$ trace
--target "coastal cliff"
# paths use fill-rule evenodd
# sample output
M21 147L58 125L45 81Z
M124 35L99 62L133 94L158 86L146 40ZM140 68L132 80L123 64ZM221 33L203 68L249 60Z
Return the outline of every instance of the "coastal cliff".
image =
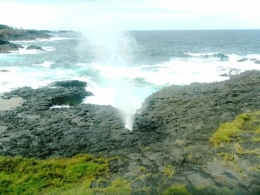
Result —
M251 195L260 193L260 145L259 138L260 112L259 95L260 71L247 71L238 75L233 76L227 81L211 83L195 83L185 86L170 86L158 91L147 98L135 116L133 131L125 129L119 110L110 106L105 106L86 104L80 104L84 98L93 94L85 91L86 83L77 81L60 82L54 83L48 87L33 89L25 87L4 94L1 98L11 100L15 97L21 97L24 101L21 106L12 109L0 111L0 166L1 182L0 192L8 194L38 193L45 194L72 194L77 192L81 194L133 194L137 195L150 194L232 194ZM68 105L68 108L52 108L56 105ZM28 179L15 180L20 175ZM47 165L51 171L44 172Z

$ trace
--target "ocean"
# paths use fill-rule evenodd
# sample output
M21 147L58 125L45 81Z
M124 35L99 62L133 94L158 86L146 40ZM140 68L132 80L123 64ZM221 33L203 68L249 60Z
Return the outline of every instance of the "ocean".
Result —
M133 114L139 108L146 97L166 86L173 85L187 85L193 82L213 82L226 80L231 75L254 69L260 70L260 30L197 30L192 31L142 31L120 32L86 32L82 34L76 32L50 33L53 37L48 40L22 41L15 41L14 43L20 44L25 47L32 45L36 45L41 47L46 51L20 49L19 51L8 54L0 54L0 93L7 92L19 87L28 86L35 88L45 86L54 81L77 79L88 83L87 90L93 92L94 96L85 98L84 103L88 103L106 105L110 104L122 110L123 112Z

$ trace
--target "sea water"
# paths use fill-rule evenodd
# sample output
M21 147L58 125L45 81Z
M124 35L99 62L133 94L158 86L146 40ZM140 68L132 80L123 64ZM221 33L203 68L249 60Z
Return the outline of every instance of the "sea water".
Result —
M88 103L115 106L122 111L127 128L131 129L132 116L141 105L146 97L166 86L173 85L187 85L193 82L211 82L227 80L230 75L253 69L260 70L260 30L206 30L202 31L144 31L92 33L87 32L83 33L74 32L58 33L49 33L53 37L47 40L21 41L13 42L25 46L36 45L41 47L46 51L20 49L19 51L8 54L0 54L0 93L7 92L19 87L28 86L34 88L45 86L54 81L77 79L88 83L87 90L93 92L94 96L85 98L84 103Z

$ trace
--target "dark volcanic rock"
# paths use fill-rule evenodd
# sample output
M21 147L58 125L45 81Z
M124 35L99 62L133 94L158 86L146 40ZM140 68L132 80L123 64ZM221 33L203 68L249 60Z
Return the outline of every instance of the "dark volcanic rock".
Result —
M151 129L147 128L147 130L130 132L124 128L124 123L122 120L121 113L116 109L110 106L103 106L87 104L80 104L84 97L93 94L90 92L86 92L84 87L88 84L84 82L73 80L67 81L56 82L50 85L55 87L45 87L37 89L32 89L28 87L24 87L5 94L4 98L10 98L14 96L22 97L25 101L22 106L10 111L5 111L0 114L0 126L4 126L6 131L0 136L0 155L9 155L13 156L18 155L29 157L46 158L59 155L62 156L71 156L80 153L95 153L102 152L105 154L123 153L124 149L128 150L132 150L131 148L141 147L154 142L160 141L166 136L160 131L153 131L156 125L151 125ZM74 107L67 108L50 109L52 105L61 105L66 104Z
M239 62L244 62L250 60L247 58L243 58L239 60L236 61Z
M61 81L55 82L51 85L58 87L86 87L87 85L87 83L82 81L74 80L71 80L67 81Z
M44 51L41 47L32 45L33 46L29 46L25 49L28 50L39 50Z
M221 124L234 120L236 116L242 113L260 110L259 98L260 92L260 71L247 71L238 75L233 76L227 81L211 83L193 83L187 86L173 86L167 87L153 94L147 98L135 116L135 121L132 133L125 129L118 109L108 106L75 103L71 108L49 109L55 98L68 97L78 94L81 99L85 97L86 93L84 88L85 84L78 81L57 82L53 84L56 88L42 88L34 90L29 88L21 88L5 94L5 99L15 95L22 97L26 100L22 106L10 111L0 111L0 155L7 155L12 156L19 155L27 157L46 158L57 156L70 156L80 153L91 153L96 154L101 153L107 156L122 156L122 160L118 159L110 162L110 169L115 177L121 176L132 181L131 186L134 194L163 194L165 189L177 184L184 184L191 194L233 194L244 195L256 194L260 192L259 152L260 142L256 140L254 145L257 149L250 145L249 132L242 132L240 138L232 137L235 143L240 143L245 149L244 153L240 151L236 144L223 144L219 147L215 147L209 141L211 136Z
M209 83L193 83L187 86L170 86L159 91L148 97L144 103L136 116L135 130L141 130L146 127L153 126L153 131L163 131L167 134L167 138L160 143L153 143L148 150L153 154L159 149L162 153L160 157L165 159L161 163L158 156L155 161L158 168L163 164L174 165L175 171L187 174L187 178L194 187L200 185L206 186L210 180L204 181L200 178L201 184L197 180L203 172L202 167L207 165L206 172L210 177L215 185L220 185L229 189L236 194L251 194L251 192L247 191L247 187L253 184L254 188L256 184L259 193L260 187L260 182L255 184L255 175L251 172L247 171L248 167L254 167L258 160L248 160L253 157L243 158L235 157L238 163L247 163L246 168L240 168L240 172L234 168L239 166L233 162L228 162L233 165L228 166L227 160L219 159L219 155L226 155L230 154L232 160L232 148L225 147L222 153L214 148L209 141L210 137L221 124L232 121L238 115L245 112L256 111L260 110L259 99L260 90L259 86L260 82L260 71L248 71L231 77L231 79L223 82ZM247 177L241 177L240 174L243 169L246 173ZM150 154L144 151L144 157L149 158ZM151 124L161 124L158 128ZM260 172L256 176L260 178ZM247 186L241 185L243 183L247 184ZM141 123L138 121L146 121ZM199 194L203 192L195 192ZM173 154L168 156L167 154Z
M109 143L112 129L115 131L123 128L123 125L119 119L119 112L110 106L81 105L73 108L66 109L51 109L30 113L26 110L21 110L18 114L14 113L10 113L3 118L1 122L8 123L8 117L13 117L16 122L8 125L8 132L1 136L1 155L12 155L10 156L20 155L28 157L45 158L53 156L71 156L82 153L90 152L88 153L99 152L107 149L111 150L113 149L113 145ZM16 132L15 135L9 134L12 132Z
M5 41L0 39L0 53L9 53L11 51L16 51L20 48L23 48L21 45L8 42L9 41Z
M256 64L260 64L260 60L252 58L243 58L239 60L236 61L239 62L252 61Z
M230 80L212 83L193 83L187 86L173 86L167 87L155 93L146 99L141 108L137 116L137 121L151 121L165 125L165 130L171 133L173 140L183 138L190 143L205 142L205 139L208 139L208 135L213 133L216 128L222 123L233 120L235 116L241 113L251 111L260 110L259 99L260 90L259 86L260 80L260 73L257 71L248 71L239 75L232 76ZM137 130L143 126L141 125L135 124Z
M37 89L32 89L28 87L25 87L14 90L10 93L6 93L5 96L7 98L13 96L17 96L21 97L26 100L27 100L24 104L24 106L28 106L32 110L41 110L48 109L53 105L66 105L73 106L81 103L83 99L87 96L89 96L94 95L90 92L86 92L84 88L80 87L73 86L69 86L67 87L59 87L53 88L45 87ZM70 80L66 82L70 83ZM78 82L82 84L79 80ZM66 83L65 80L64 83Z

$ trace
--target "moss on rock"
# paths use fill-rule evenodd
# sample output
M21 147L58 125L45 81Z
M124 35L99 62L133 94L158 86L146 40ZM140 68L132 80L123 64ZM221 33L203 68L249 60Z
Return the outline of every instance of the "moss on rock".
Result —
M254 134L252 141L258 141L259 137L260 129L260 111L256 111L258 112L245 113L238 115L233 121L229 123L225 123L221 125L211 137L210 140L214 145L216 147L220 145L221 143L226 142L230 142L232 138L236 138L241 139L239 133L243 132L252 133Z
M172 186L166 190L163 194L164 195L191 195L186 188L185 185L174 185Z
M0 194L43 194L55 190L60 189L63 191L72 188L76 186L80 186L86 188L90 188L91 181L99 177L105 177L109 174L108 163L110 159L98 158L93 157L95 156L84 154L86 155L78 155L74 157L70 158L56 158L44 160L38 160L19 157L0 157Z

